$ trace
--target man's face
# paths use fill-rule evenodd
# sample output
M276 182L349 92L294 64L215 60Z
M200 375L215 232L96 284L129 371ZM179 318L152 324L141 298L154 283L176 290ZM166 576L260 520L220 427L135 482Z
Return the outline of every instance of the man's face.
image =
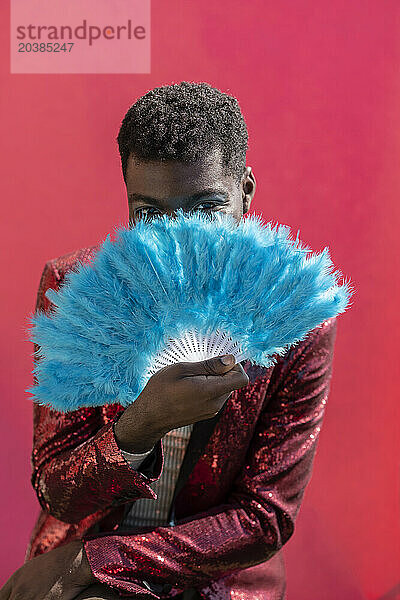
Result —
M131 155L128 160L126 176L126 181L129 209L129 219L131 228L139 219L150 219L165 214L172 216L177 209L181 208L185 211L203 211L208 214L219 212L231 214L238 223L241 219L244 213L248 212L255 190L255 179L250 167L246 167L239 185L234 177L224 175L219 151L215 151L203 160L189 164L176 161L154 161L142 162Z

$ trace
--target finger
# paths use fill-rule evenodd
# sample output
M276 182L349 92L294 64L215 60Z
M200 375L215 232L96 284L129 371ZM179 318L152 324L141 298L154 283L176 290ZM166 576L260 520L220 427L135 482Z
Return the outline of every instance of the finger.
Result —
M227 401L230 397L232 393L231 391L230 393L219 396L215 398L209 400L209 406L211 406L213 411L214 411L214 415L218 414Z
M235 365L235 358L233 354L228 354L210 358L197 362L189 362L181 363L183 372L185 373L185 377L208 375L222 375L230 371Z
M239 365L240 368L231 370L223 376L215 377L197 377L196 380L201 381L202 387L202 391L206 394L214 397L221 396L234 390L239 389L245 386L249 383L249 379L242 367Z

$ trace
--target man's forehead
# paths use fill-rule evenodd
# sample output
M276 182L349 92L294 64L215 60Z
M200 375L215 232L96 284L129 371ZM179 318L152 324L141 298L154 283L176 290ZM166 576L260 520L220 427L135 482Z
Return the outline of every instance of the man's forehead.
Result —
M195 195L200 195L206 193L214 193L229 194L232 187L233 177L224 175L221 162L210 156L203 160L192 163L185 163L178 161L139 161L131 156L128 161L127 176L127 192L131 201L149 198L153 198L161 200L168 198L186 199Z

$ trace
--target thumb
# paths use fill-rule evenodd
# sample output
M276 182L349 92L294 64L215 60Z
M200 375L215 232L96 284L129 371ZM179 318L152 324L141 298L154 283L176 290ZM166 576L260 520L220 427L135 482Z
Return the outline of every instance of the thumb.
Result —
M225 354L227 355L222 355L194 363L190 363L190 370L193 375L222 375L227 372L231 370L235 364L235 359L234 355L230 354Z

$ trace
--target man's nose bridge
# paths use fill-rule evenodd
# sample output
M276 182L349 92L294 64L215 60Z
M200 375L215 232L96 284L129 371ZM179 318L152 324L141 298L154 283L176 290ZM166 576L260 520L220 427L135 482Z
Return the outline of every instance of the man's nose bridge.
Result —
M188 214L192 212L190 209L186 209L182 207L178 207L178 208L173 209L165 212L170 219L176 220L178 217L177 211L179 210L183 212L184 214Z

